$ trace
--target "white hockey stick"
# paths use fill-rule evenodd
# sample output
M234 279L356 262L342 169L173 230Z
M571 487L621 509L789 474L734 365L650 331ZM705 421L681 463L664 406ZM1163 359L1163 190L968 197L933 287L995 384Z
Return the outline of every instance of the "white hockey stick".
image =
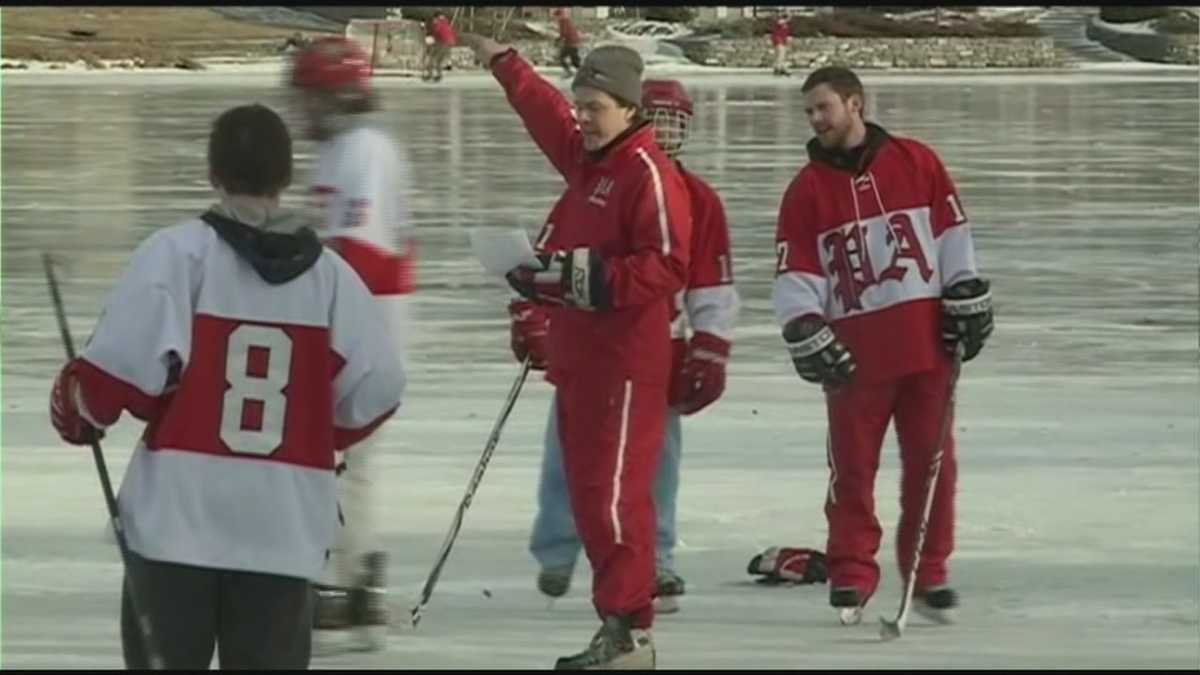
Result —
M933 500L942 462L945 444L953 413L956 394L956 386L962 363L962 348L961 343L953 356L953 368L948 387L946 407L943 412L938 439L938 445L931 461L929 475L925 489L925 496L922 517L917 534L916 545L913 550L913 557L896 618L892 622L881 616L880 636L885 642L900 638L906 625L913 597L916 575L924 543Z

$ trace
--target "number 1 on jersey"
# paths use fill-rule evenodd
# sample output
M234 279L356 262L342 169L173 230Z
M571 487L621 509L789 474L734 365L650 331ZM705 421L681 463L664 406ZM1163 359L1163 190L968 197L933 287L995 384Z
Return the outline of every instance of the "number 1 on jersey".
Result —
M554 224L548 222L544 227L542 232L535 244L535 250L539 252L544 251L546 245L551 236L554 229Z
M956 195L953 193L949 193L946 198L948 203L954 214L954 225L960 224L966 221L966 218L960 205Z

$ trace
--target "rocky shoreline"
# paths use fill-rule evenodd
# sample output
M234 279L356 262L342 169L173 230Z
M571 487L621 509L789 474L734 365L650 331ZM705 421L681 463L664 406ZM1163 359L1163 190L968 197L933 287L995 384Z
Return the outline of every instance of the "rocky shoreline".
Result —
M988 70L1016 70L1059 69L1071 66L1050 37L1033 38L794 38L789 48L789 62L792 68L802 70L834 64L865 70ZM0 68L6 71L159 71L243 71L270 70L278 67L286 56L272 49L227 56L181 56L177 53L112 59L86 58L68 62L5 58L0 61ZM774 58L767 39L721 39L708 42L705 65L684 61L677 64L665 63L666 69L676 65L694 73L770 69ZM424 44L415 37L399 41L386 63L379 63L378 69L399 74L420 71ZM514 44L536 67L557 67L557 46L550 40L517 40ZM480 69L469 49L457 48L452 50L448 65L452 71L468 72ZM1181 60L1194 59L1196 51L1193 47Z
M1049 37L1036 38L794 38L789 48L789 63L794 68L801 69L834 64L860 69L896 69L995 68L1012 69L1061 68L1066 62ZM689 62L688 66L702 72L705 66L723 69L731 68L755 70L772 67L774 57L768 39L751 38L713 40L706 43L707 55L702 64ZM558 51L554 42L542 40L517 40L513 45L536 66L556 66ZM420 69L422 48L416 41L404 40L390 55L388 67L410 70ZM448 63L453 70L478 69L470 50L454 49Z
M307 38L340 33L337 22L295 23L302 14L281 8L246 8L217 11L199 8L93 8L80 11L45 7L5 10L4 50L0 66L6 70L224 70L255 64L264 68L280 62L285 41L301 30ZM1073 66L1071 56L1049 36L981 37L793 37L789 49L788 62L796 71L833 63L868 70L974 69L1055 69ZM658 65L691 71L772 68L774 56L767 36L708 37L684 35L677 39L647 40L639 46L650 68ZM1164 63L1197 63L1198 53L1195 35L1141 34L1149 28L1105 24L1094 17L1086 25L1089 37L1144 61ZM389 50L378 65L382 71L420 71L425 38L417 20L408 22L388 39ZM516 46L535 66L557 67L558 50L553 40L531 34L553 35L553 29L542 26L536 30L527 25ZM448 66L458 72L479 70L469 49L453 49ZM609 23L580 21L587 51L595 36L607 36ZM196 34L220 37L203 39Z

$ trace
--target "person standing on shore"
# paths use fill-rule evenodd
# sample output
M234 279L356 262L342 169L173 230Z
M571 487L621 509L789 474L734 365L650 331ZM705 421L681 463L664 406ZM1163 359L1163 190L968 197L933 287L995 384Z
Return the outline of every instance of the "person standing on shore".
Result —
M779 76L786 76L790 75L787 69L787 48L790 37L790 28L788 20L786 16L781 16L776 19L774 27L770 35L771 42L773 47L775 59L773 74Z
M559 51L558 58L564 72L564 77L570 77L574 75L572 65L576 71L580 68L581 62L579 47L582 41L581 35L564 8L557 8L552 12L558 23L559 36L558 41Z

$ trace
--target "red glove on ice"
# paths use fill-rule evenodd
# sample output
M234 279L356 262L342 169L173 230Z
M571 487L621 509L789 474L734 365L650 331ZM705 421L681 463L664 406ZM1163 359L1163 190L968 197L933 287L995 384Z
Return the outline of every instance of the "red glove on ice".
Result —
M748 566L748 574L760 576L756 581L768 585L791 583L802 584L825 583L828 579L826 557L822 552L807 548L771 547L763 552L754 556Z

